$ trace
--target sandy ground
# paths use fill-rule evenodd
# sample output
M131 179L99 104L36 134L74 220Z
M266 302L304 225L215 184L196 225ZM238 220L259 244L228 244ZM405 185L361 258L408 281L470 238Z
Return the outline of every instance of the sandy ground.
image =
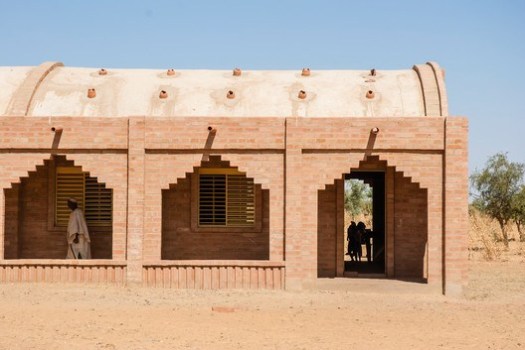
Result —
M474 251L471 257L470 282L464 298L454 299L431 293L425 285L389 280L345 279L327 281L324 285L327 290L291 292L211 291L187 291L86 285L36 284L0 285L0 349L316 349L349 349L358 347L364 349L525 349L525 254L490 262L482 261Z

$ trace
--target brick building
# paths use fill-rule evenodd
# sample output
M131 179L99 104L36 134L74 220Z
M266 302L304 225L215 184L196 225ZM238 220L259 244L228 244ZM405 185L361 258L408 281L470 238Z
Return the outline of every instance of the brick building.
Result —
M449 116L443 71L435 62L415 66L411 70L331 71L170 71L70 68L53 62L34 67L0 67L0 181L2 188L0 206L0 281L39 281L133 283L176 288L309 288L324 278L349 276L346 270L343 210L344 181L351 178L363 180L373 188L374 271L381 277L421 281L447 294L459 294L466 282L468 213L467 208L467 119ZM68 215L65 199L72 196L78 199L85 213L92 238L93 260L64 260L67 248L65 233Z

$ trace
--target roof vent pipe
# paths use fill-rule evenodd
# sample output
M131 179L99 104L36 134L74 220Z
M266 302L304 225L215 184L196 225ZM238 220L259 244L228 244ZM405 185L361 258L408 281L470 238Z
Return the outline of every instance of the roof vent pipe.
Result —
M303 68L301 74L303 76L310 76L311 72L310 73L310 68Z
M96 90L93 88L89 88L87 93L87 97L90 98L95 98L96 96Z
M231 90L230 89L227 93L226 97L229 99L234 99L235 97L235 93Z
M98 74L102 76L103 75L107 75L107 70L103 68L101 68L98 72Z
M366 97L366 98L371 99L372 99L376 96L375 95L374 91L370 90L368 92L367 90Z
M162 99L166 99L168 96L167 92L165 90L161 90L159 94L159 98Z
M306 91L302 90L300 90L298 94L298 98L301 99L305 99L307 96Z
M242 72L240 68L237 68L233 69L233 76L241 76Z
M171 76L175 75L175 73L174 69L168 69L166 74L169 76Z

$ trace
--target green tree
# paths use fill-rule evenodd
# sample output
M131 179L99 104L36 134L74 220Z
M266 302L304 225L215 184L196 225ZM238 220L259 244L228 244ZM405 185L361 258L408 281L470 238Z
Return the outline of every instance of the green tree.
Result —
M513 207L513 218L518 230L521 242L525 242L525 232L523 231L525 223L525 185L522 185L518 193L514 196Z
M519 191L523 179L524 171L524 164L511 162L507 158L506 154L499 153L489 158L484 168L480 171L474 173L471 177L471 184L476 192L473 204L483 212L493 218L499 223L502 233L505 246L508 247L508 240L507 225L514 217L515 211L512 209L516 202L514 198Z
M363 181L357 180L352 179L352 180L345 182L345 210L351 214L353 220L360 214L370 215L372 210L372 192L370 186L366 185Z

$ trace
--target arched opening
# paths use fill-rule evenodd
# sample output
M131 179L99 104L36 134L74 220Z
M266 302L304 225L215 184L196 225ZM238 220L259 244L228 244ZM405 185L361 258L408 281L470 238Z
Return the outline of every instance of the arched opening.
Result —
M162 238L161 259L166 260L269 260L269 190L261 188L261 184L256 184L253 178L248 177L219 156L210 156L208 161L203 161L199 167L195 167L193 172L178 180L176 184L171 184L169 189L162 190Z
M91 241L91 253L93 259L112 259L112 189L107 188L88 172L83 171L81 166L75 166L73 161L67 160L65 156L54 156L41 166L37 166L35 171L30 171L27 177L21 178L19 183L13 184L11 188L4 189L5 203L5 217L4 250L5 259L65 259L67 254L68 246L66 235L70 211L67 206L67 198L75 198L78 202L78 207L83 211L88 228Z
M345 275L360 274L385 274L385 172L379 171L355 171L344 175L344 241L345 245L344 270Z
M419 185L377 157L368 157L366 161L360 162L359 168L353 168L318 193L318 277L374 277L383 276L400 279L423 280L427 277L428 206L426 189L422 189ZM367 194L371 201L368 215L350 217L344 214L349 205L345 205L345 198L348 203L348 183L357 183L369 189ZM359 230L354 227L349 227L352 219L362 221L367 226ZM351 246L349 236L360 242ZM359 249L362 253L359 259L355 251Z

